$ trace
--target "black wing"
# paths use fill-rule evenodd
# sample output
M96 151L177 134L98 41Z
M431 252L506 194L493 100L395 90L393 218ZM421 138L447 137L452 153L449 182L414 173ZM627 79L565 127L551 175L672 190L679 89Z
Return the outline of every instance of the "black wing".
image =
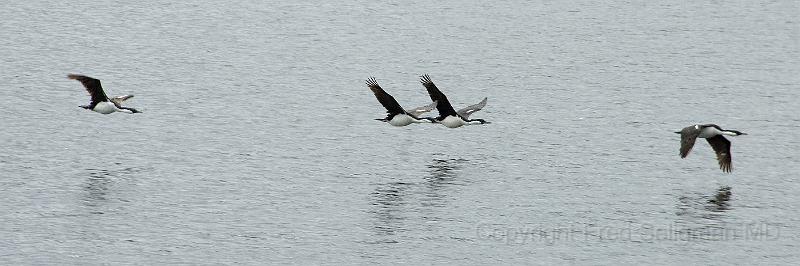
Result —
M91 97L91 106L93 106L100 102L103 102L109 100L105 93L103 89L99 80L83 75L69 74L67 77L70 79L72 79L80 81L88 92L90 93Z
M429 76L426 74L421 77L421 81L422 85L426 88L432 101L437 101L437 109L439 113L439 118L440 120L448 116L453 115L453 116L458 115L450 103L447 98L436 86L431 80Z
M393 97L389 94L384 91L378 84L374 77L372 77L368 79L367 78L366 83L375 95L378 101L387 109L387 113L392 114L403 114L406 112Z
M730 147L731 145L730 141L721 135L716 136L711 138L706 139L712 147L716 153L720 168L725 172L732 172L732 159L730 151Z
M685 158L689 153L694 145L696 140L700 133L702 129L698 129L694 126L690 126L681 130L680 135L681 133L681 141L680 154L681 158Z

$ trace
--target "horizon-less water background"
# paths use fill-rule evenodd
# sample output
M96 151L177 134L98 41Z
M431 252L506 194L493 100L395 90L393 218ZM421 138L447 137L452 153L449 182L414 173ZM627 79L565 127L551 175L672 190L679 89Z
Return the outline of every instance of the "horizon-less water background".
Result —
M546 2L417 1L377 2L367 1L311 2L215 1L169 2L9 1L0 10L0 264L370 264L374 263L411 264L796 264L800 259L799 163L800 87L800 5L795 1ZM449 129L433 124L396 128L373 120L385 112L363 82L371 75L406 108L426 104L429 100L417 77L428 72L457 109L489 96L488 107L472 116L489 120L492 124ZM713 123L750 134L732 139L734 173L721 173L709 145L701 139L688 159L678 157L679 136L671 132L695 123ZM136 94L128 103L144 113L100 115L77 107L90 99L79 83L64 77L75 72L101 79L108 95Z

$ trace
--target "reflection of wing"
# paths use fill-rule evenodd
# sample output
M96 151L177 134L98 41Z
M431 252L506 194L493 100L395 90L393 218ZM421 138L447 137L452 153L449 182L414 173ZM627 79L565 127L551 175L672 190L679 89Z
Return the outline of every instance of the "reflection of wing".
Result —
M97 79L82 75L68 74L67 76L68 78L80 81L85 88L91 96L91 106L93 106L100 102L108 101L108 99L101 85L101 82Z
M425 106L419 107L412 109L405 110L405 111L413 116L417 117L422 114L429 112L435 109L437 105L437 101L435 101L430 104Z
M378 101L387 109L387 113L392 114L402 114L406 112L393 97L389 94L384 91L378 84L374 77L371 77L365 82L375 95Z
M680 135L681 133L681 141L680 154L681 158L685 158L689 153L694 145L696 140L700 133L702 129L699 129L695 126L690 126L681 130Z
M717 135L717 136L706 139L712 147L716 153L720 168L725 172L732 172L732 159L730 151L730 141L721 135Z
M125 101L133 97L133 95L121 95L123 96L118 96L110 99L115 105L119 106Z
M457 111L457 113L465 119L468 119L471 114L480 110L486 105L487 101L488 98L484 98L481 102L478 103L464 108Z

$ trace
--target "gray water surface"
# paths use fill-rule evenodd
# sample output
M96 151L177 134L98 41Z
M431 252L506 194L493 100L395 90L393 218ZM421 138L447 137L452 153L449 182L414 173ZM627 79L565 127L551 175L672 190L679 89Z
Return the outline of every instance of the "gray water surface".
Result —
M9 1L0 8L0 148L0 264L370 264L374 263L411 264L796 264L800 261L799 154L800 104L800 5L795 1L670 1L654 3L423 1L376 2L370 1L308 1L300 3L251 1L150 1L146 3L78 1ZM487 125L449 129L433 124L397 128L372 120L385 112L363 82L371 75L406 108L430 102L417 77L428 72L457 109L489 97L488 107L472 116L493 122ZM686 160L678 157L679 136L671 132L695 123L713 123L750 134L732 139L734 173L719 171L712 148L701 139ZM90 99L79 83L65 78L67 73L79 73L101 79L108 95L136 94L128 104L144 113L97 115L77 107Z

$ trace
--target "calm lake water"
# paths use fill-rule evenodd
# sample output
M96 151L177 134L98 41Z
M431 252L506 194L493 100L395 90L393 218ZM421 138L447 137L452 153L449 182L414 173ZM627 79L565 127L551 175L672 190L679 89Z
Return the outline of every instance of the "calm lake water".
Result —
M781 1L552 2L410 1L308 1L301 3L250 1L150 1L146 3L78 1L6 1L0 9L0 64L0 264L374 264L756 264L797 264L800 260L800 138L800 3ZM489 96L487 108L473 115L492 124L449 129L435 124L396 128L374 120L385 113L363 81L371 75L406 108L430 102L417 77L427 72L458 109ZM720 172L711 147L701 139L686 160L678 157L679 136L671 132L695 123L714 123L750 134L732 139L734 173ZM90 99L78 82L64 78L70 72L100 78L109 95L136 94L128 104L144 113L100 115L77 107Z

